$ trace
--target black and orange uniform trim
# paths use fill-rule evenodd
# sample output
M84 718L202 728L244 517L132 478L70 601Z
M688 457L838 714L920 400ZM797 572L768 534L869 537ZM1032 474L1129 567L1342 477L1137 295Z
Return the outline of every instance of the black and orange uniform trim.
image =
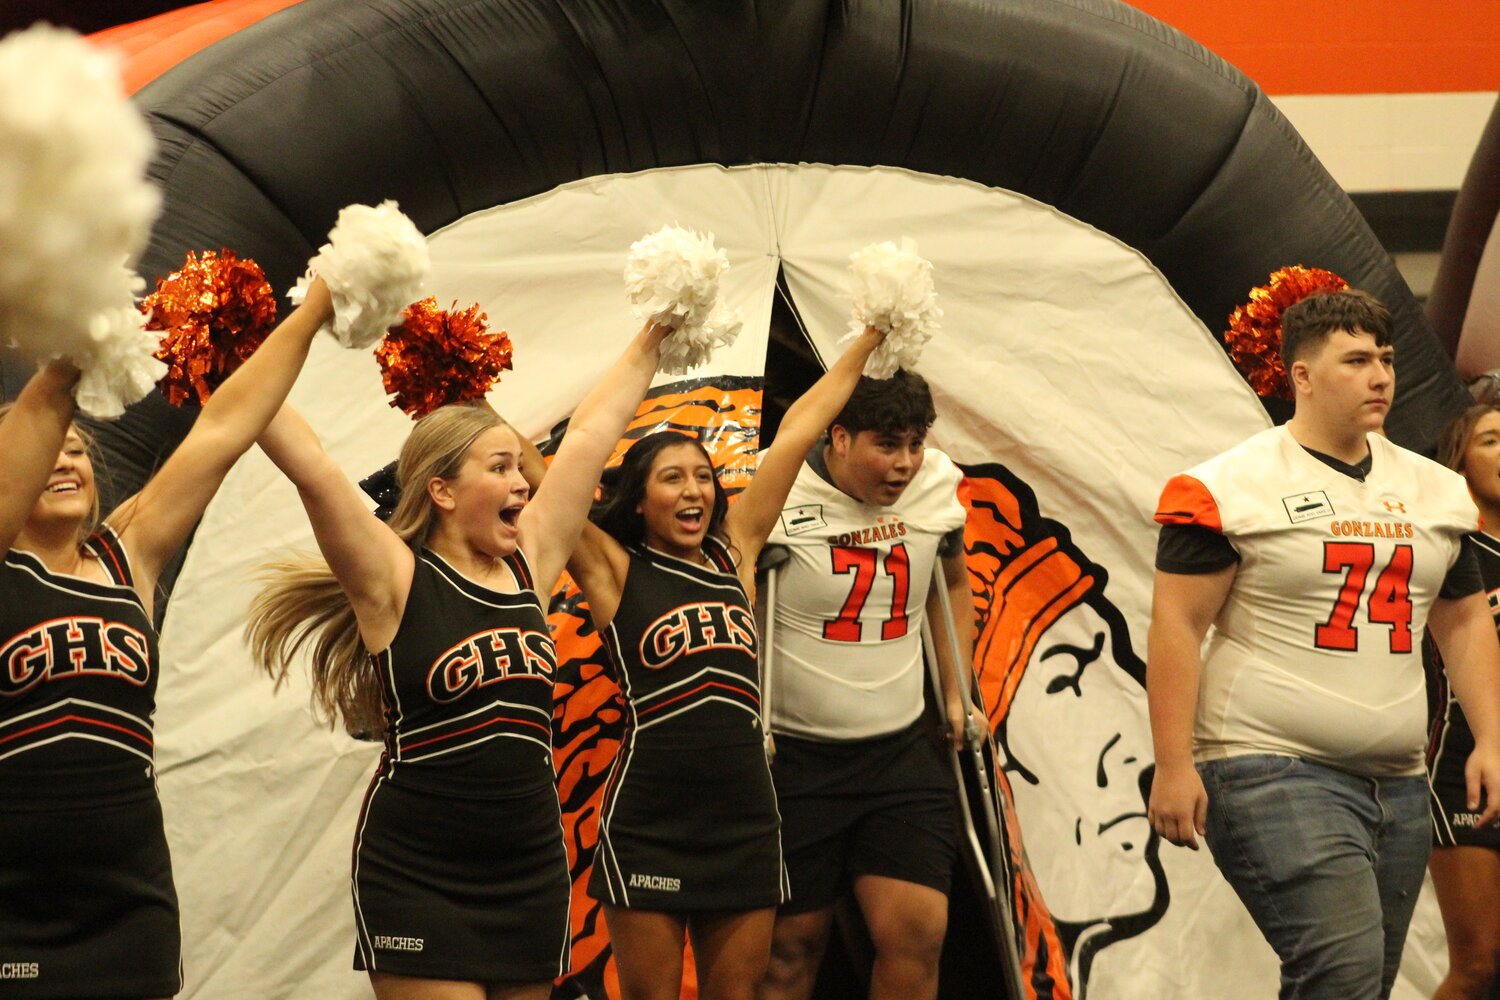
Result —
M556 655L529 567L520 551L504 560L519 589L515 592L493 591L461 575L433 551L418 552L411 587L396 638L372 660L381 680L386 712L386 748L371 783L356 830L351 879L357 930L356 968L408 976L481 982L536 982L560 977L567 967L569 874L554 780L550 735Z
M630 563L617 612L602 637L627 706L626 731L604 795L599 824L599 843L589 884L590 895L611 904L654 911L741 910L775 906L787 897L775 796L763 748L756 655L758 641L753 615L729 553L719 540L708 536L703 545L706 566L640 547L629 549Z
M1427 660L1430 702L1433 710L1428 745L1428 767L1431 789L1430 798L1435 846L1476 846L1500 849L1500 828L1476 826L1481 811L1468 809L1465 773L1466 762L1475 747L1473 734L1457 700L1452 694L1436 644L1429 637L1423 648ZM1476 557L1483 590L1492 615L1500 629L1500 540L1477 531L1465 539Z
M0 568L0 837L0 995L18 998L101 996L171 996L182 988L177 901L155 780L153 721L159 666L157 635L133 584L128 558L115 533L106 525L84 545L106 573L109 583L54 573L32 554L12 549Z

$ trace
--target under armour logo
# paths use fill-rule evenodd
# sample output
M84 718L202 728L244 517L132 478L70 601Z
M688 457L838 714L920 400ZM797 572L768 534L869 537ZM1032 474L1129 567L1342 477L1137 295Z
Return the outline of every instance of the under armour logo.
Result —
M1404 502L1396 501L1382 501L1385 507L1388 512L1399 512L1405 515L1406 511Z

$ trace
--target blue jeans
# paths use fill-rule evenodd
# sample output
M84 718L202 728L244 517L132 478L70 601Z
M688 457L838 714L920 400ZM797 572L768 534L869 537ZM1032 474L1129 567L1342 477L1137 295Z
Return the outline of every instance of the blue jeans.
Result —
M1358 776L1303 759L1274 755L1247 755L1197 764L1208 795L1206 839L1215 861L1282 962L1280 1000L1385 1000L1390 994L1431 847L1426 776L1375 779Z

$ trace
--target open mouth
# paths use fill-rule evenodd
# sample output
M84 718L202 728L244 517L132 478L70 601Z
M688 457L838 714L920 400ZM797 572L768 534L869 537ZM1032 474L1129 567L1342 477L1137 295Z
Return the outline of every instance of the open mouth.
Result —
M52 494L76 492L81 488L79 483L68 481L64 481L52 484L47 488L46 492Z
M676 514L676 519L679 525L690 531L696 531L701 528L703 521L703 511L701 507L695 507L682 510Z
M500 520L508 526L514 528L518 526L519 515L524 508L524 504L517 504L502 509L499 513Z

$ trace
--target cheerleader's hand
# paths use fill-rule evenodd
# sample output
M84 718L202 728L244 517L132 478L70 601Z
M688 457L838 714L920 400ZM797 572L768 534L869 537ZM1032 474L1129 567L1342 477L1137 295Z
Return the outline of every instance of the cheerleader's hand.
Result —
M1469 756L1465 768L1468 808L1471 812L1483 809L1476 823L1476 828L1486 827L1500 820L1500 748L1479 744Z

